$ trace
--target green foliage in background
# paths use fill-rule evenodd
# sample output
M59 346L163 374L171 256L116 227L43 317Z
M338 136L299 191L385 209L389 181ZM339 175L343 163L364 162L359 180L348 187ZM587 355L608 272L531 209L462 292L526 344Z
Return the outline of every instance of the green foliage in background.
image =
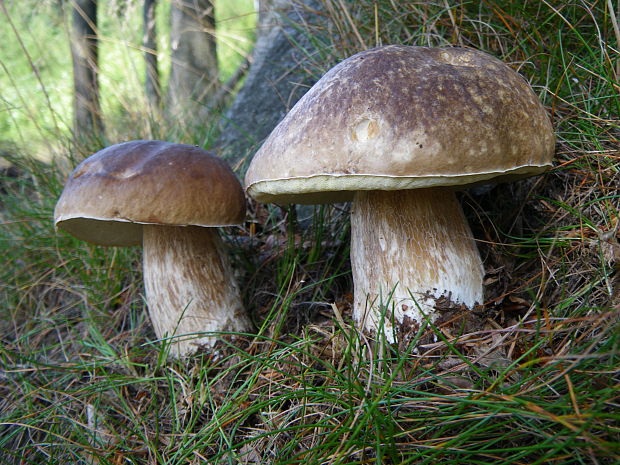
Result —
M71 137L72 113L72 66L69 42L70 15L69 4L50 0L28 1L6 1L0 12L0 29L4 32L0 45L0 146L15 143L25 146L28 152L46 159L60 148L58 143ZM140 128L139 119L146 116L137 114L145 105L143 84L145 67L141 49L142 31L142 2L117 0L109 2L99 2L99 56L102 111L106 120L117 121L118 127L128 124ZM217 45L221 81L225 82L235 71L253 46L256 17L253 0L215 0ZM168 1L159 1L157 9L158 55L164 93L170 66L169 12L170 6Z

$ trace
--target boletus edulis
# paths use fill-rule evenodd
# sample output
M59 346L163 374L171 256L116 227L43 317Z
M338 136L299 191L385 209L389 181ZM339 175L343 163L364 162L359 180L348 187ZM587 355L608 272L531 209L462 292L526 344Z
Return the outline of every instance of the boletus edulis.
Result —
M211 153L195 146L150 140L138 140L113 145L93 154L78 165L69 177L54 212L55 225L79 239L102 246L122 246L143 245L143 268L146 302L154 329L159 338L171 337L171 354L181 356L194 352L199 346L212 346L217 337L205 333L222 331L243 332L250 330L251 323L243 307L238 287L217 227L242 223L245 215L245 199L240 183L226 163Z
M360 327L374 332L382 325L388 340L394 341L402 329L435 317L435 300L442 297L470 308L483 301L483 263L454 190L487 182L509 181L540 173L551 167L554 150L554 134L547 112L530 86L518 73L496 58L477 50L461 48L438 48L392 45L371 49L350 57L329 70L298 102L265 141L250 164L244 181L249 195L262 202L311 204L315 203L352 201L351 226L351 259L354 288L354 317Z

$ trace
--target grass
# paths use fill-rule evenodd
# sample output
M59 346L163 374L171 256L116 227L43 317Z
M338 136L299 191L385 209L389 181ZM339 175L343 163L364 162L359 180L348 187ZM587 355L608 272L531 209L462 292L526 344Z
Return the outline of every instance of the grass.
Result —
M0 322L0 462L11 464L235 463L441 464L612 464L620 461L620 285L619 270L620 187L618 46L608 2L416 2L324 0L325 18L310 32L320 52L309 57L308 72L318 76L343 57L377 43L472 46L496 55L524 74L552 115L557 136L556 168L545 176L460 195L487 269L485 304L470 313L447 307L434 325L426 325L397 347L356 334L350 317L352 288L348 258L349 227L347 206L317 206L311 219L297 218L295 210L251 203L245 225L223 231L257 332L232 343L224 336L216 351L181 360L166 360L166 346L157 343L143 306L140 250L94 248L55 231L50 218L67 172L62 163L47 164L18 155L31 153L11 134L13 172L5 171L0 184L0 244L6 264L0 270L2 318ZM17 67L9 75L23 95L36 89ZM32 110L30 124L44 125L46 110ZM67 143L66 133L50 131L62 145ZM50 76L61 73L65 65L49 68ZM194 134L195 140L209 140L206 134Z

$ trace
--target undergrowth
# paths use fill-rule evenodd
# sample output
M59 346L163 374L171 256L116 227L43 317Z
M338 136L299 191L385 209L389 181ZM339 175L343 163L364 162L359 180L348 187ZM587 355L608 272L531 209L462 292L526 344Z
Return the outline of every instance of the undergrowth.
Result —
M352 288L348 255L348 205L318 206L312 210L251 204L245 225L223 230L256 332L231 339L224 334L216 349L182 360L166 359L167 346L156 341L142 299L141 250L92 247L54 230L51 218L67 172L62 163L46 164L12 153L0 183L0 241L6 264L0 270L2 304L0 393L0 458L3 463L190 464L198 463L289 464L297 463L612 464L620 461L620 277L620 217L619 34L608 1L543 2L415 2L322 0L324 20L308 32L319 51L308 54L307 72L317 77L342 58L376 44L455 45L484 49L508 63L529 81L552 117L557 136L556 161L553 171L533 179L464 192L460 197L485 262L486 302L472 311L439 305L440 318L394 346L356 332L351 317ZM87 154L73 154L75 162Z

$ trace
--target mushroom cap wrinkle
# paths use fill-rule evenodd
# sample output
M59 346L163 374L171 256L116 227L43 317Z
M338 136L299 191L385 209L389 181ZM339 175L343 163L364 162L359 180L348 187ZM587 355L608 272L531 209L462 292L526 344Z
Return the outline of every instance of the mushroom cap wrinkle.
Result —
M496 58L477 50L461 48L436 48L390 45L372 49L353 55L330 70L306 93L271 134L254 157L247 171L245 182L248 193L258 201L281 203L318 203L351 200L356 190L394 190L479 184L492 180L505 181L541 173L551 167L555 141L552 126L545 109L527 82L516 72Z
M115 246L137 245L142 243L142 224L213 227L239 224L244 220L246 206L242 188L234 173L227 164L212 153L196 146L149 140L136 140L110 146L94 154L80 163L71 174L55 209L54 215L55 225L82 240L100 245Z

